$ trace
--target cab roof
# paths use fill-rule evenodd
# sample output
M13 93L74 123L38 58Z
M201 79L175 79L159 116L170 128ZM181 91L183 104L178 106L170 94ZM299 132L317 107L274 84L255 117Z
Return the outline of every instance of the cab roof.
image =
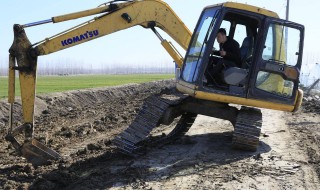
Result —
M243 10L260 14L271 17L278 18L279 18L278 14L272 11L262 8L246 4L233 2L224 2L226 3L222 3L213 5L214 6L219 6L231 8L242 10Z

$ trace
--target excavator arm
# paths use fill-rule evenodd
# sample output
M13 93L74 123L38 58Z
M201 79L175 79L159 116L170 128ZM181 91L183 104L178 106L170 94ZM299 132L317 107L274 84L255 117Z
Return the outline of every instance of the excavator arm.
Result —
M14 25L14 41L9 51L9 93L8 100L10 104L10 108L9 131L6 140L10 141L16 150L30 162L36 165L42 165L53 159L59 159L60 155L54 151L37 141L33 138L35 91L36 83L37 57L52 53L84 43L115 32L139 25L145 28L149 28L159 37L162 45L179 66L180 68L183 62L183 58L173 46L171 43L162 38L155 28L157 27L163 30L177 42L182 48L187 49L189 43L191 38L191 33L189 30L169 6L161 0L140 0L138 1L113 1L93 9L83 11L55 17L47 20L23 25ZM56 23L84 17L97 14L101 14L95 18L32 45L25 32L24 28L52 22ZM15 101L15 70L19 70L19 75L23 115L23 125L13 128L12 114L13 112L13 105ZM23 144L19 143L14 136L24 132L25 136L25 140Z
M138 25L142 26L146 28L151 28L161 40L162 44L180 67L182 66L183 58L178 55L173 55L176 53L174 48L166 47L170 44L159 36L155 29L157 27L163 30L177 42L182 48L187 49L192 35L189 30L169 6L164 2L157 0L145 0L141 1L132 1L124 3L110 4L102 8L100 7L93 9L65 15L54 17L48 20L24 25L20 26L23 28L50 22L56 23L91 15L106 12L106 13L84 23L69 29L56 35L34 44L30 54L34 57L48 54L68 48L112 33Z

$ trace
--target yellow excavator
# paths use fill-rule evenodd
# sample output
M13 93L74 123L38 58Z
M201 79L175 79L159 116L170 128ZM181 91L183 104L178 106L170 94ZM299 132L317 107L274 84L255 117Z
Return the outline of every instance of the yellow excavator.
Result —
M19 154L35 165L41 165L60 158L59 154L33 138L35 91L36 83L37 57L52 53L81 44L118 31L139 25L155 33L163 46L178 66L176 70L176 88L167 90L167 92L151 96L145 100L141 109L134 120L126 130L113 139L113 144L122 152L129 155L137 153L144 145L151 131L162 124L167 125L171 124L176 117L181 118L171 132L157 141L157 143L166 143L186 133L193 123L198 113L205 115L230 121L234 127L232 147L254 151L258 148L262 122L262 114L259 108L263 108L293 112L300 108L303 94L299 87L299 78L302 61L304 34L304 26L296 23L280 19L276 13L254 6L232 2L228 2L205 7L192 34L180 19L166 3L160 0L133 0L123 1L115 0L103 4L96 8L55 17L47 20L21 25L14 25L14 40L9 52L9 94L8 99L10 106L9 131L6 138L13 146ZM216 61L224 61L222 57L212 54L214 50L219 48L216 38L219 28L225 28L229 36L240 43L241 67L224 67L219 76L221 80L214 80L215 76L211 79L208 67L215 66ZM25 32L25 28L47 23L56 23L84 17L93 15L98 15L92 19L44 40L33 44L29 41ZM13 126L12 116L15 99L15 71L19 72L23 117L22 126ZM164 31L186 51L184 58L171 43L164 39L158 32L158 28ZM25 141L21 143L17 139L17 135L24 134Z

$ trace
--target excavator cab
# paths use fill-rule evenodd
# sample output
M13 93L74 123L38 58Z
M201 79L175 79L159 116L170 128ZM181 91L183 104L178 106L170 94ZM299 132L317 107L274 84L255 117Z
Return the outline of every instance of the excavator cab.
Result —
M302 96L298 88L303 48L304 28L302 25L279 19L276 13L258 8L253 6L237 3L227 2L227 3L206 7L203 11L201 15L192 37L191 42L186 54L178 83L179 90L200 99L211 100L222 102L289 111L293 111L299 107ZM235 40L240 44L241 62L241 67L236 67L224 68L221 74L221 80L210 83L207 77L211 77L207 69L214 62L220 61L224 58L212 54L213 49L219 49L219 45L216 38L219 28L223 28L227 31L227 35Z

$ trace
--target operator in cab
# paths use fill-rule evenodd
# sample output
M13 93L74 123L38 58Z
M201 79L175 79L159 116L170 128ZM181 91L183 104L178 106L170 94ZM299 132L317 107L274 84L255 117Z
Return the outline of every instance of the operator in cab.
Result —
M211 54L219 56L223 57L219 59L215 58L211 59L209 64L205 76L206 74L207 82L208 84L213 83L213 79L214 80L219 83L223 82L222 79L222 70L226 68L233 67L241 67L241 63L240 48L239 44L237 41L226 35L226 31L224 28L220 28L218 31L216 39L219 44L219 51L214 50Z
M218 51L213 51L213 54L216 55L223 57L224 61L225 60L229 62L226 64L230 64L230 67L235 67L233 66L241 67L241 63L240 48L239 43L235 40L226 35L226 31L224 28L220 28L218 31L217 36L217 40L219 44L220 50Z

